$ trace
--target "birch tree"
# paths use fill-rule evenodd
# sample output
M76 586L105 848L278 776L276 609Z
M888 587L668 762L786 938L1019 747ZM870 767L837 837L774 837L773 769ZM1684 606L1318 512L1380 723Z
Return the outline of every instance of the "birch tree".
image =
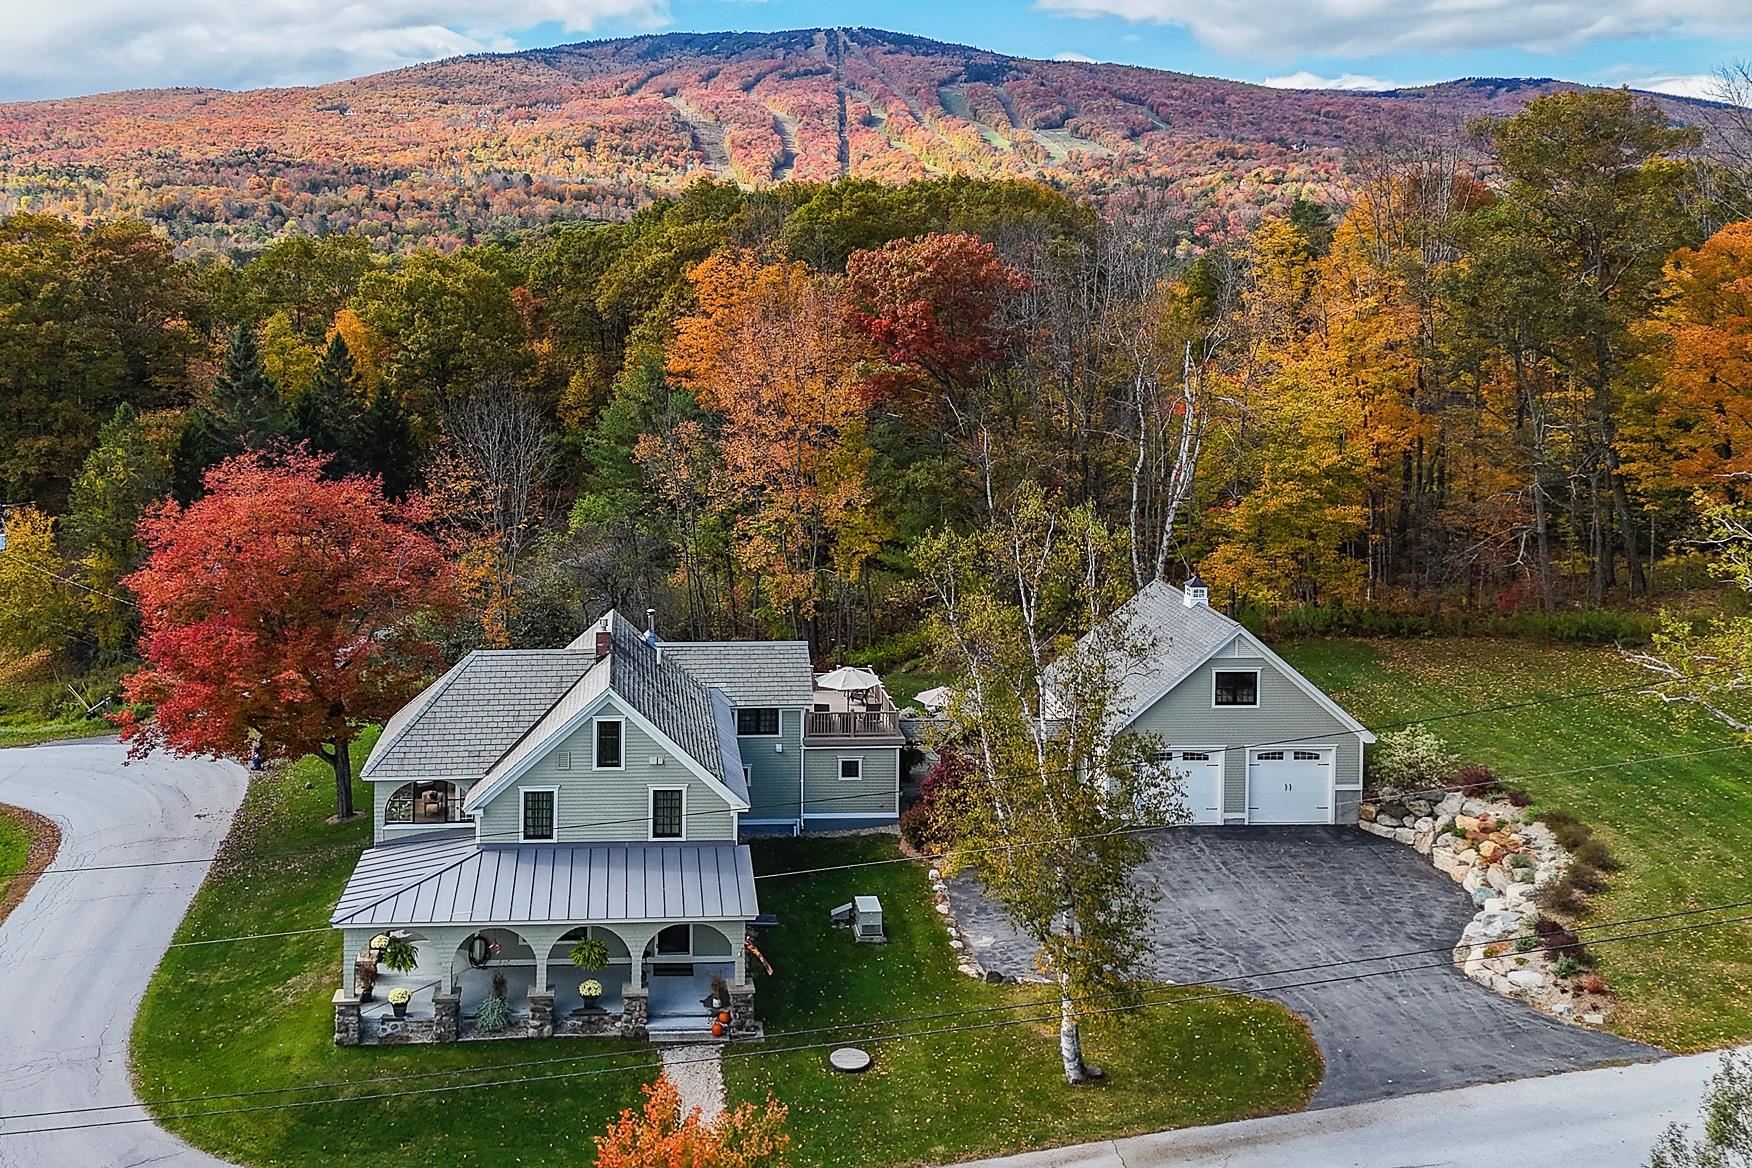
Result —
M1133 876L1148 852L1143 827L1183 821L1186 814L1178 780L1155 758L1161 749L1150 737L1118 733L1122 699L1152 647L1151 637L1125 617L1119 605L1129 591L1129 560L1125 545L1086 506L1064 510L1050 503L1037 485L1026 485L999 507L990 524L971 536L939 531L923 542L920 556L935 605L933 633L954 657L959 673L945 735L967 754L974 772L939 808L949 871L968 869L1036 947L1038 967L1058 992L1060 1053L1067 1084L1081 1083L1102 1074L1084 1058L1081 1026L1090 997L1100 997L1102 1010L1134 999L1147 948L1149 892Z

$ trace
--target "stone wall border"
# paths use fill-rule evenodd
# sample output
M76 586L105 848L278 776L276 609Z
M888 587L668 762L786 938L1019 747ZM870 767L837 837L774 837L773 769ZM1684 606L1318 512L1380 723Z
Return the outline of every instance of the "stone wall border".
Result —
M1384 791L1364 799L1357 824L1365 832L1414 848L1471 895L1476 911L1453 950L1453 960L1467 977L1497 993L1519 1000L1553 1017L1592 1026L1604 1024L1614 1005L1610 993L1585 993L1577 978L1559 979L1555 974L1555 955L1540 947L1526 948L1542 913L1536 898L1538 891L1561 877L1572 860L1543 822L1527 820L1525 810L1508 803L1449 793L1438 799L1407 797Z

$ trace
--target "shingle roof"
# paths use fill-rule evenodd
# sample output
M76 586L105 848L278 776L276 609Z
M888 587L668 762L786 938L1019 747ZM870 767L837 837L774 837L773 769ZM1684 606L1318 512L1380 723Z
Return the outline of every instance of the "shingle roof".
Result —
M1115 613L1130 620L1134 632L1154 637L1154 647L1123 681L1119 712L1124 716L1140 713L1142 704L1153 701L1244 629L1224 614L1204 604L1186 605L1182 590L1161 580L1146 585Z
M610 625L612 640L610 686L719 781L726 781L725 766L709 689L693 675L664 657L632 624L612 610L602 619Z
M330 920L334 926L370 927L457 924L575 923L717 919L751 919L759 914L749 847L731 843L478 846L468 834L445 832L429 838L388 844L365 851Z
M813 701L813 668L807 641L697 641L693 642L663 642L664 657L679 664L707 687L722 690L736 707L810 707Z
M591 651L570 649L474 651L390 720L361 773L366 779L475 779L481 776L582 677L595 660Z

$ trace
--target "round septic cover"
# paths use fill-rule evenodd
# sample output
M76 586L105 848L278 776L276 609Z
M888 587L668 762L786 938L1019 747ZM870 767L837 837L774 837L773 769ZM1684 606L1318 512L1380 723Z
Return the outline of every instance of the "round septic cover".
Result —
M844 1072L853 1073L864 1071L871 1065L871 1056L864 1049L853 1047L842 1047L831 1051L830 1062L834 1069Z

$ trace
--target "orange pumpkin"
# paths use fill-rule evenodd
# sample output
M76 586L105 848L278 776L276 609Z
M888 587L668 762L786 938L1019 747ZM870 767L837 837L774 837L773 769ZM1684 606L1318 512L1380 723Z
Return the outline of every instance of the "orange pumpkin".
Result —
M715 1021L712 1025L711 1031L714 1037L722 1037L725 1033L725 1027L724 1023Z
M727 1011L721 1011L718 1015L718 1020L720 1023L727 1024L731 1021L731 1014Z

